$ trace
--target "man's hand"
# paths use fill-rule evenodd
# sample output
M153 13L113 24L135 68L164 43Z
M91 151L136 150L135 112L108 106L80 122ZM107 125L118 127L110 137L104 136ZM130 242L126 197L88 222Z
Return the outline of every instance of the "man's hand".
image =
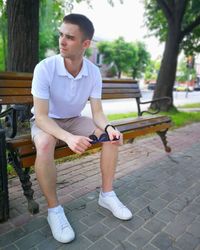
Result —
M78 154L82 154L83 153L91 146L90 141L93 141L89 138L84 136L72 135L72 134L69 136L64 140L72 151Z
M110 125L107 129L107 132L109 136L109 140L110 139L112 144L116 144L123 145L123 134L122 134L116 129L115 129L111 126ZM118 140L113 140L115 139L120 139Z

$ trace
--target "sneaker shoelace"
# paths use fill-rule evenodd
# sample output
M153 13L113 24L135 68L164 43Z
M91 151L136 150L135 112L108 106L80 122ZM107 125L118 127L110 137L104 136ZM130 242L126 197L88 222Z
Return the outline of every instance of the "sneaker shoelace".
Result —
M61 226L62 230L63 230L68 227L69 227L69 222L68 222L66 217L65 216L63 212L62 213L58 212L60 213L57 213L59 222Z
M120 201L116 195L117 194L114 194L110 197L113 197L121 209L122 208L126 208L126 206Z

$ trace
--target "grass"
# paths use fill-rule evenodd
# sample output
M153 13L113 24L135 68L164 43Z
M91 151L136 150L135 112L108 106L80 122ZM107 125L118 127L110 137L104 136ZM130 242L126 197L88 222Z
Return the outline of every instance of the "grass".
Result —
M173 128L177 128L196 122L200 122L200 112L190 112L182 111L172 110L168 112L161 112L160 114L168 115L172 119L173 123ZM137 116L137 113L131 112L133 113L119 114L114 114L108 115L108 119L111 121L125 118L129 118L133 117L133 118ZM189 104L178 107L180 108L200 108L200 103L197 103L193 104Z
M177 107L182 108L200 108L200 103L190 103L192 104L187 104L179 106Z

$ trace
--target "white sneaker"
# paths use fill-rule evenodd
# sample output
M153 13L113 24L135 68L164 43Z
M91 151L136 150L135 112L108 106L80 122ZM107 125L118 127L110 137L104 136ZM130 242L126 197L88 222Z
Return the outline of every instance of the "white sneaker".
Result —
M51 229L53 236L56 240L62 243L68 243L72 241L75 237L75 234L65 215L64 210L62 207L61 210L58 212L53 212L55 211L49 212L48 213L47 220Z
M122 204L116 195L114 191L112 191L111 195L103 197L102 193L100 191L99 197L98 204L103 207L107 209L112 212L113 215L119 219L124 220L130 220L132 217L133 216L131 212L127 207Z

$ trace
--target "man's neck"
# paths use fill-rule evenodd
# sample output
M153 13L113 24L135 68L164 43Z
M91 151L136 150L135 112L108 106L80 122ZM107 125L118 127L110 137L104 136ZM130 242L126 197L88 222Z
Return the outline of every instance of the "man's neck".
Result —
M65 67L70 74L75 77L78 75L82 67L83 63L83 58L79 60L73 60L66 58L64 60Z

